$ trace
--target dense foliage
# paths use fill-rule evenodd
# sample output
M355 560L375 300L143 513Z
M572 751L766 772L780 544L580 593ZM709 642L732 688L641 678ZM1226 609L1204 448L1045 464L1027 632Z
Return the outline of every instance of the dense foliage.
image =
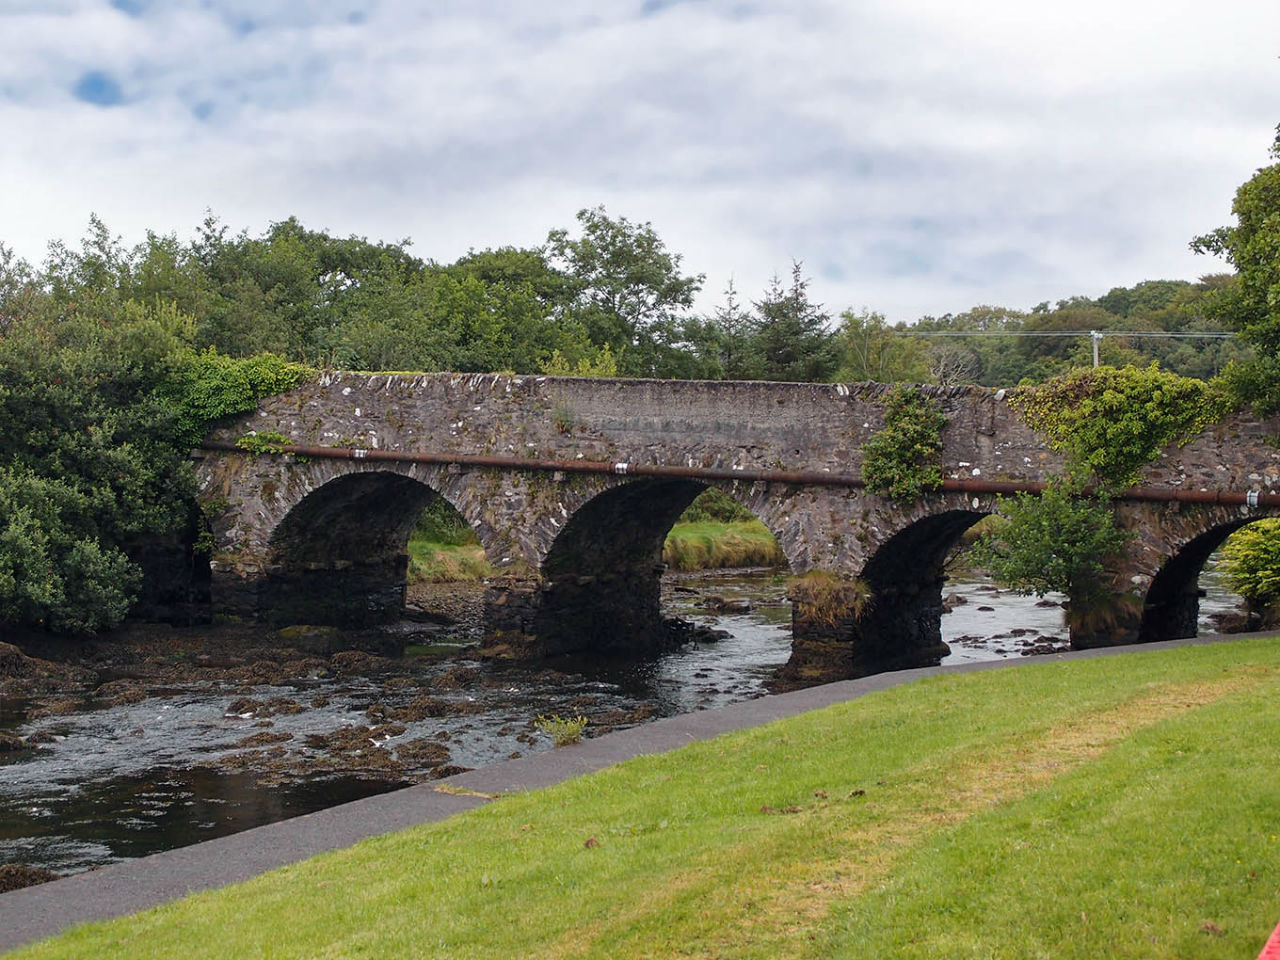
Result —
M164 310L128 309L109 322L76 315L41 317L14 324L0 341L0 622L42 625L61 631L92 630L115 624L124 616L138 583L138 572L126 556L129 546L144 538L184 527L190 520L189 504L193 486L185 450L172 441L178 422L175 410L156 396L153 389L174 370L174 315Z
M949 421L939 402L916 390L901 388L890 393L886 409L885 425L868 440L863 449L862 475L868 490L895 498L910 498L941 485L942 473L937 458L942 449L941 433Z
M991 524L974 544L974 561L989 570L997 580L1017 590L1042 596L1051 591L1069 594L1073 607L1083 610L1104 600L1109 595L1105 587L1106 563L1121 551L1128 535L1116 526L1113 511L1105 500L1078 497L1078 489L1066 480L1055 480L1038 496L1026 493L998 498L996 512L1003 522Z
M259 397L296 384L306 369L274 357L232 358L211 351L195 352L198 323L169 299L134 299L144 275L95 223L82 250L74 254L58 246L42 274L0 255L0 315L5 319L0 334L0 622L74 633L113 627L126 615L141 580L131 554L149 542L178 535L195 537L194 480L187 453L212 419L251 408Z
M294 386L318 367L824 381L832 379L1006 385L1057 378L1090 359L1088 330L1101 330L1104 362L1143 369L1075 375L1025 397L1028 418L1040 417L1062 448L1106 483L1126 483L1158 447L1184 438L1210 415L1213 392L1148 366L1203 379L1226 369L1229 387L1266 409L1280 406L1280 163L1242 185L1234 208L1238 224L1195 240L1195 248L1224 255L1238 272L1194 282L1152 281L1021 311L991 306L894 325L872 311L832 314L813 301L800 263L791 264L789 282L775 277L755 300L728 287L720 304L701 314L692 307L705 278L688 272L650 224L609 216L602 207L580 211L572 229L552 229L541 246L474 251L447 265L412 255L408 241L378 242L308 229L290 217L257 236L233 232L210 216L189 241L157 234L127 248L95 217L78 248L55 242L43 264L33 268L0 244L0 621L76 632L118 623L137 585L137 569L128 557L140 542L193 527L192 480L185 453L212 420L250 409L262 396ZM931 462L945 418L905 391L891 402L890 422L866 449L868 482L893 496L909 496L941 479ZM1188 338L1239 329L1244 340Z
M1259 617L1269 608L1280 605L1280 518L1268 518L1256 521L1235 532L1223 546L1224 564L1227 585L1245 600L1252 616Z
M1267 413L1280 409L1280 162L1264 167L1238 189L1232 208L1237 224L1215 230L1192 241L1192 250L1223 256L1236 270L1235 276L1219 290L1209 304L1209 314L1240 332L1242 338L1256 349L1256 355L1233 367L1228 378L1243 398L1254 402ZM1270 153L1274 160L1280 161L1280 131Z
M1205 382L1163 372L1154 364L1145 368L1081 368L1037 386L1020 390L1009 402L1035 430L1047 436L1052 447L1066 455L1069 472L1109 488L1122 488L1135 483L1142 468L1155 459L1162 448L1185 442L1226 413L1225 400Z

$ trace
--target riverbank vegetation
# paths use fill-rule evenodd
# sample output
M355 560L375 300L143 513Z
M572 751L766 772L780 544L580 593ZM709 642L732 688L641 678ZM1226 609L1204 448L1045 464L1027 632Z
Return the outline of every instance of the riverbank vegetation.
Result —
M364 843L133 917L87 926L12 955L18 958L261 955L276 956L859 957L1233 958L1255 956L1274 926L1280 891L1280 782L1264 773L1280 765L1280 641L1273 638L941 676L656 756L643 757L545 790L501 796L482 809Z
M746 301L731 286L710 310L693 309L705 277L687 270L652 227L596 208L580 210L573 227L551 229L542 245L475 250L447 265L413 256L408 243L337 237L286 218L257 235L236 233L210 215L189 240L152 233L130 248L94 216L79 247L54 242L42 265L24 263L0 242L0 623L73 634L118 624L138 594L138 552L158 538L196 540L200 530L186 450L215 422L326 368L734 379L1010 385L1040 383L1088 364L1092 343L1080 331L1102 330L1101 359L1109 368L1136 368L1128 377L1222 377L1219 394L1267 411L1277 408L1280 304L1280 161L1243 184L1233 207L1237 222L1194 240L1195 249L1224 256L1237 272L1187 281L1149 281L1021 310L982 304L959 313L890 322L875 312L833 311L811 299L808 279L797 262ZM913 466L912 487L935 479L926 464ZM1238 339L1194 339L1234 331Z
M662 558L670 569L683 572L744 567L786 566L786 559L772 533L745 507L717 488L707 487L690 505L669 533L664 543ZM414 528L409 541L410 580L439 582L480 580L492 572L477 537L460 514L442 498L438 498L424 513Z

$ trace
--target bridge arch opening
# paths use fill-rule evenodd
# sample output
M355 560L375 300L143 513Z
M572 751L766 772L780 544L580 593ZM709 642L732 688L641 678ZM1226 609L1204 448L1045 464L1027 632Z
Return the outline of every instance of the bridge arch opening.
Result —
M661 599L662 576L669 566L664 560L664 546L671 531L701 493L715 487L690 479L644 478L611 487L583 504L568 520L543 559L541 597L532 630L546 653L588 652L610 656L642 657L667 650L686 639L688 634L664 615Z
M864 566L860 578L865 584L870 599L859 616L852 620L853 676L936 663L951 651L942 638L943 588L947 580L946 564L966 530L988 515L985 511L957 509L923 517L898 531L879 547Z
M1146 594L1137 642L1146 642L1196 637L1199 631L1200 600L1206 592L1201 589L1200 578L1210 560L1232 535L1263 517L1241 517L1212 527L1191 539L1165 561L1151 582Z
M440 506L443 496L425 482L397 472L376 470L345 474L322 484L299 501L277 526L270 540L270 562L260 607L273 625L306 623L356 627L392 622L403 614L409 563L408 545L411 532L428 508Z

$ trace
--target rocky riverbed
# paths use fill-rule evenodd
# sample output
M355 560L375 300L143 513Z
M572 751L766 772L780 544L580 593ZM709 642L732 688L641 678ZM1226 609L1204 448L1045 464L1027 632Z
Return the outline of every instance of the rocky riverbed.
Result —
M22 647L0 642L0 866L68 873L209 838L551 746L550 738L536 726L539 715L584 716L589 737L666 716L762 695L790 649L790 612L784 578L768 571L676 576L664 583L666 610L697 625L699 640L648 662L604 662L571 657L534 665L484 658L475 645L480 617L480 589L422 585L410 596L409 619L387 630L346 633L324 628L266 629L244 625L192 628L137 626L83 644L28 637ZM1061 608L971 580L951 584L943 629L955 660L1020 656L1062 649ZM44 876L9 870L0 884Z

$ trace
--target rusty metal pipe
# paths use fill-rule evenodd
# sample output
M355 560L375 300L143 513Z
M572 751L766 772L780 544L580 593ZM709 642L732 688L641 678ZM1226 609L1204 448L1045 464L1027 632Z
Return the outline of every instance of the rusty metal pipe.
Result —
M515 470L734 481L864 488L865 484L859 475L807 470L773 470L677 466L579 460L562 460L454 453L406 452L359 448L311 446L282 444L278 446L279 453L325 459L340 459L467 466ZM1137 486L1118 494L1117 499L1140 502L1173 502L1233 506L1280 507L1280 493L1253 491L1191 490L1172 487ZM1009 495L1022 492L1041 493L1047 485L1040 481L997 481L973 479L943 479L939 490L974 495ZM247 454L245 450L228 441L206 440L200 444L202 449Z

